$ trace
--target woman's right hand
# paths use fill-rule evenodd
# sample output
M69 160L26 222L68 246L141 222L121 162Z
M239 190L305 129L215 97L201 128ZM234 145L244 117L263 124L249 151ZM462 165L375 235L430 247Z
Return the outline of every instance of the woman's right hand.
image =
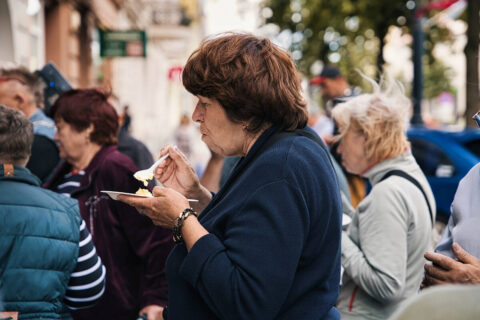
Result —
M185 155L175 146L168 145L161 150L161 156L162 156L168 153L169 155L154 171L154 176L166 187L174 189L188 198L191 198L199 200L197 210L203 209L210 200L211 196L210 192L200 184L199 179L193 167L189 162Z

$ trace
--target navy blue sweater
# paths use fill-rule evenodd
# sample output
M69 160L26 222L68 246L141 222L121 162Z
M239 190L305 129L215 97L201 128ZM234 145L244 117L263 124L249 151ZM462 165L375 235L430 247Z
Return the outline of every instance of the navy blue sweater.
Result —
M198 220L210 233L197 241L189 253L184 245L177 245L171 253L167 261L167 275L169 291L168 320L188 319L340 319L339 314L334 305L338 296L340 269L341 204L338 184L326 151L311 139L301 136L290 136L276 142L265 150L261 148L276 131L272 126L257 140L245 158L241 160L224 186L200 215Z

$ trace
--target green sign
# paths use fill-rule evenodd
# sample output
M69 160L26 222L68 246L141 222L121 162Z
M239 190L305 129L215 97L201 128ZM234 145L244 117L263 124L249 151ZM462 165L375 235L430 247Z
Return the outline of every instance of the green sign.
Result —
M147 40L145 31L141 30L112 31L111 31L99 29L100 51L100 57L146 57L146 44Z

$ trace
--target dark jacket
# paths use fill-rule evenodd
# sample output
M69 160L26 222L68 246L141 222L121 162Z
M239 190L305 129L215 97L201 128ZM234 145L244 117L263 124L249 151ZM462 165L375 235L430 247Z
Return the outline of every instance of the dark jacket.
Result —
M56 143L52 140L43 135L39 135L35 134L33 143L32 148L31 156L26 166L32 173L39 177L42 182L45 182L53 172L56 167L59 163L60 159Z
M140 169L146 169L150 167L154 162L152 155L144 143L134 138L130 135L125 127L121 127L118 136L118 151L126 155L131 158L135 165Z
M94 308L72 312L75 319L120 319L130 320L135 318L139 310L149 304L166 305L167 299L167 286L164 267L166 258L173 245L170 231L153 225L150 219L140 214L133 208L121 202L110 199L107 195L99 191L103 190L121 191L134 193L142 184L133 178L133 173L137 170L131 159L117 151L116 146L102 147L85 170L85 175L81 182L81 186L71 196L79 200L80 211L92 236L97 251L107 270L106 288L103 298ZM71 170L71 166L64 161L57 169L52 178L45 186L53 190L61 181L64 175Z
M77 263L79 240L79 229L81 221L77 201L41 188L39 179L23 167L14 166L13 176L5 176L9 170L4 170L4 165L0 164L0 291L2 298L4 311L19 311L19 319L50 319L71 318L63 302L70 275Z
M47 181L49 177L53 172L60 160L57 144L53 140L55 133L55 124L53 120L45 115L43 111L38 108L29 118L33 125L34 139L32 146L31 155L26 167L43 182Z
M255 143L247 155L238 163L227 182L199 216L200 222L210 233L199 239L188 253L184 244L175 246L167 261L167 277L169 285L169 305L166 314L169 320L188 319L339 319L339 314L334 306L339 292L341 217L341 205L338 184L326 151L308 137L287 137L275 143L261 153L262 147L274 132L276 128L270 128Z

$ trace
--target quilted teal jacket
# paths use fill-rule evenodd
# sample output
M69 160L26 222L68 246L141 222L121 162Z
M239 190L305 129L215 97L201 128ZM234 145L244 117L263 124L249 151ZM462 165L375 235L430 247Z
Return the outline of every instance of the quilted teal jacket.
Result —
M0 310L19 312L19 319L67 319L71 318L63 301L70 275L74 269L77 261L79 244L79 228L81 221L77 201L44 189L40 188L40 180L27 169L22 167L0 164L0 293L1 299Z

